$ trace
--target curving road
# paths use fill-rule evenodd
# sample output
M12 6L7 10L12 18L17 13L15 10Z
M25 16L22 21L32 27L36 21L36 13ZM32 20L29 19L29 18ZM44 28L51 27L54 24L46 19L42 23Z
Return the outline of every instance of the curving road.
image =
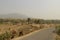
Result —
M53 32L55 30L52 26L51 28L45 29L31 34L31 35L21 38L13 39L16 40L55 40Z

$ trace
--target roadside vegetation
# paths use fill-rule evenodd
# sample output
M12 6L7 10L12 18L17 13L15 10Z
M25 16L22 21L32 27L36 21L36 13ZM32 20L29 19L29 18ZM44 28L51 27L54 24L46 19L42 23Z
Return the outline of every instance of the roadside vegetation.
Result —
M28 34L36 30L40 30L41 29L55 26L55 25L60 23L60 20L49 20L37 19L33 18L21 19L4 19L0 18L0 40L8 40L18 37ZM60 26L58 29L57 27L57 34L59 34L60 36L60 28L59 30Z
M59 36L60 34L60 25L58 26L56 26L56 32Z
M60 40L60 25L55 27L55 31L57 35L56 36L56 40Z

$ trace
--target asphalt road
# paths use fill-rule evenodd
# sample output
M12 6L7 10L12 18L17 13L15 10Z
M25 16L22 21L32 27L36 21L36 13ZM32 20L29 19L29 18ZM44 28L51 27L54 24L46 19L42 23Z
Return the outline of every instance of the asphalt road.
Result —
M31 34L31 35L21 38L14 39L17 40L55 40L53 32L55 29L51 27L52 28L48 28L37 32Z

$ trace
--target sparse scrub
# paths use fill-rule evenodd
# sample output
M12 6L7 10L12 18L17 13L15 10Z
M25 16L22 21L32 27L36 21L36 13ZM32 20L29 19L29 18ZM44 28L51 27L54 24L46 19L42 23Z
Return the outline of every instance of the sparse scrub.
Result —
M0 40L10 40L10 38L11 36L9 32L6 32L0 35Z
M57 33L56 40L60 40L60 25L55 27L55 32Z
M55 31L56 31L57 34L60 35L60 26L57 26Z
M0 40L9 40L15 38L16 37L22 36L28 34L36 30L38 30L44 28L44 25L43 24L48 24L48 23L51 23L50 21L52 20L48 20L47 22L46 20L42 20L42 19L31 19L31 18L27 18L27 19L0 19L0 24L2 24L2 26L0 25L1 27L0 27L1 30L0 31L2 31L2 34L0 35ZM7 31L5 33L3 33L4 31ZM38 24L38 25L37 24ZM2 27L3 26L3 27Z

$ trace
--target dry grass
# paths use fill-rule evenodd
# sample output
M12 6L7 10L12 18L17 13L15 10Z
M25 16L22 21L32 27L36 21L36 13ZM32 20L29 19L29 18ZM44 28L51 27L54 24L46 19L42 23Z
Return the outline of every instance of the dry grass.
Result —
M49 24L23 24L23 25L19 23L19 24L14 25L10 24L0 24L0 34L4 34L7 30L11 35L10 39L14 38L28 34L36 30L42 29L43 28L47 28L52 26L53 27L55 25L51 24L47 25Z

